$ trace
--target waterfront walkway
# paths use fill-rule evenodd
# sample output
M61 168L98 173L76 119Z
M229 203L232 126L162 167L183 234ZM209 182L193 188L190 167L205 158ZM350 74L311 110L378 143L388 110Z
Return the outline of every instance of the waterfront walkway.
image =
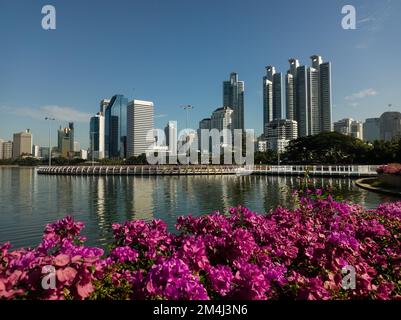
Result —
M355 177L371 177L377 175L376 170L377 166L330 166L320 165L316 166L294 165L273 166L267 165L242 166L230 165L145 165L123 166L100 166L61 166L41 167L37 170L38 174L67 175L139 175L143 176L152 175L238 175L242 176L251 175L279 175L304 176L306 172L311 176Z

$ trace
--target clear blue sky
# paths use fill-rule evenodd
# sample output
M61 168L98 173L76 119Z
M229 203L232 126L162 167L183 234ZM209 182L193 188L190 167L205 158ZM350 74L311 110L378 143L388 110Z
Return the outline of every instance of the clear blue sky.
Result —
M240 79L245 81L245 104L246 127L262 131L262 80L265 66L271 64L284 73L288 68L288 58L299 58L302 64L310 64L309 55L318 54L332 62L334 103L333 112L334 121L349 116L360 120L381 115L391 102L394 110L401 110L401 81L401 1L373 0L330 1L312 0L297 1L249 0L152 0L135 1L51 0L44 1L0 0L0 138L11 139L12 133L30 128L34 135L34 144L47 145L48 126L42 119L45 114L54 115L60 120L54 125L53 136L57 125L65 125L68 119L76 121L76 139L86 148L88 144L88 116L97 112L100 100L121 92L127 97L155 101L156 127L163 127L168 120L177 120L185 125L185 114L178 106L191 103L195 107L190 116L190 123L197 126L198 121L207 116L222 103L222 83L232 71L238 72ZM44 4L53 4L57 11L57 28L54 32L41 29L41 9ZM343 30L341 9L344 4L354 4L358 21L356 30Z

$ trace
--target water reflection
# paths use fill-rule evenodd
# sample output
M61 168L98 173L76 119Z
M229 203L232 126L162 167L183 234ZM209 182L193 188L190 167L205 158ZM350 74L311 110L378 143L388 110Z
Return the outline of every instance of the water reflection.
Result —
M116 176L37 176L33 169L3 168L0 171L0 243L10 240L15 247L35 245L39 242L45 224L56 220L70 214L87 224L84 232L88 237L90 245L105 245L112 237L112 224L132 219L143 219L148 221L154 218L164 219L172 232L177 216L189 214L195 215L206 214L216 210L223 211L232 206L244 205L257 212L263 213L280 206L291 207L295 204L292 191L300 185L300 179L296 177L254 176L165 176L150 177ZM357 188L351 179L323 178L317 178L310 180L315 187L331 185L336 190L335 195L370 208L376 207L380 202L396 200Z

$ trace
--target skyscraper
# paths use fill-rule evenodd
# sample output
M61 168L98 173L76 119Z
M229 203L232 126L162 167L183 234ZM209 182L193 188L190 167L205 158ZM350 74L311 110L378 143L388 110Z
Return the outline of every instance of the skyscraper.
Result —
M332 96L331 73L331 62L326 62L321 64L320 65L319 74L320 88L320 102L321 124L321 131L332 131Z
M28 128L25 132L15 133L13 136L13 147L12 156L15 160L16 159L24 155L32 155L32 135L29 129Z
M286 118L290 120L295 120L296 118L297 112L296 108L297 104L297 99L296 101L297 95L296 87L297 79L297 69L299 66L299 61L295 59L289 59L290 66L290 70L288 70L286 77Z
M321 132L321 115L319 103L319 70L313 67L309 67L307 71L308 81L308 112L309 134L312 135L317 134Z
M290 67L286 76L286 112L287 118L298 122L298 126L299 136L304 136L317 134L324 131L332 131L332 99L331 76L331 62L323 62L322 56L314 55L311 57L312 63L310 67L300 66L298 60L294 59L289 59Z
M298 124L298 137L308 136L310 133L310 129L309 118L310 120L308 102L309 104L308 95L308 72L306 66L299 66L297 69L296 98L297 105L296 106L297 113L296 116L296 120Z
M111 100L109 99L102 99L100 102L100 110L99 110L102 115L104 116L106 111L107 107L109 104Z
M363 125L363 135L364 141L371 142L375 141L380 139L380 118L369 118L367 119L366 119Z
M222 107L217 109L212 113L211 120L211 129L217 129L220 133L224 130L229 130L228 132L226 131L222 138L222 141L220 141L220 145L223 147L229 146L228 145L232 136L232 131L234 128L233 124L234 112L230 107ZM213 150L213 146L211 146L211 150ZM233 141L232 138L231 141L231 145Z
M127 111L128 99L121 95L116 95L112 97L106 109L105 114L105 158L126 158L127 154Z
M98 159L104 159L105 153L105 119L101 112L90 119L90 130L89 134L90 142L90 152L93 153L93 158Z
M153 102L147 101L137 100L133 100L128 104L127 115L127 157L138 156L147 152L147 148L154 142L147 139L147 135L149 131L153 130L154 124L153 116L154 114L154 106Z
M390 141L392 140L401 138L401 113L399 112L386 112L381 115L380 120L380 138L381 140Z
M244 82L238 80L238 73L230 73L230 81L223 81L223 107L228 107L233 110L232 119L232 123L233 129L238 129L245 130L244 121Z
M273 120L282 118L282 73L276 73L275 67L271 66L266 66L266 74L263 78L263 115L264 126Z
M58 151L61 155L63 157L72 157L74 152L74 125L72 122L67 125L69 126L64 128L60 127L58 131Z
M168 148L168 153L169 151L170 156L176 156L177 154L177 122L175 121L169 121L166 126L164 130L166 139L165 143Z

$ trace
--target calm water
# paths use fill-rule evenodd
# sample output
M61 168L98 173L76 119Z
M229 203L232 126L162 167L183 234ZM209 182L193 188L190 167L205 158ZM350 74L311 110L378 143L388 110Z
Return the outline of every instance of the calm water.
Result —
M106 245L111 238L111 224L117 222L122 222L129 219L142 219L149 220L156 218L165 220L172 232L177 216L189 214L197 215L209 213L215 210L223 210L229 207L243 204L253 210L262 213L278 206L293 206L293 196L287 191L297 187L299 180L295 177L251 176L246 177L226 176L191 176L153 177L113 176L103 177L55 176L37 175L34 169L24 168L0 168L0 242L10 241L14 247L33 246L39 243L45 225L69 214L86 223L84 233L88 238L88 244L100 246ZM313 181L317 185L333 185L343 197L368 208L373 208L385 201L392 201L396 199L369 192L355 187L351 179L329 179L317 178Z

